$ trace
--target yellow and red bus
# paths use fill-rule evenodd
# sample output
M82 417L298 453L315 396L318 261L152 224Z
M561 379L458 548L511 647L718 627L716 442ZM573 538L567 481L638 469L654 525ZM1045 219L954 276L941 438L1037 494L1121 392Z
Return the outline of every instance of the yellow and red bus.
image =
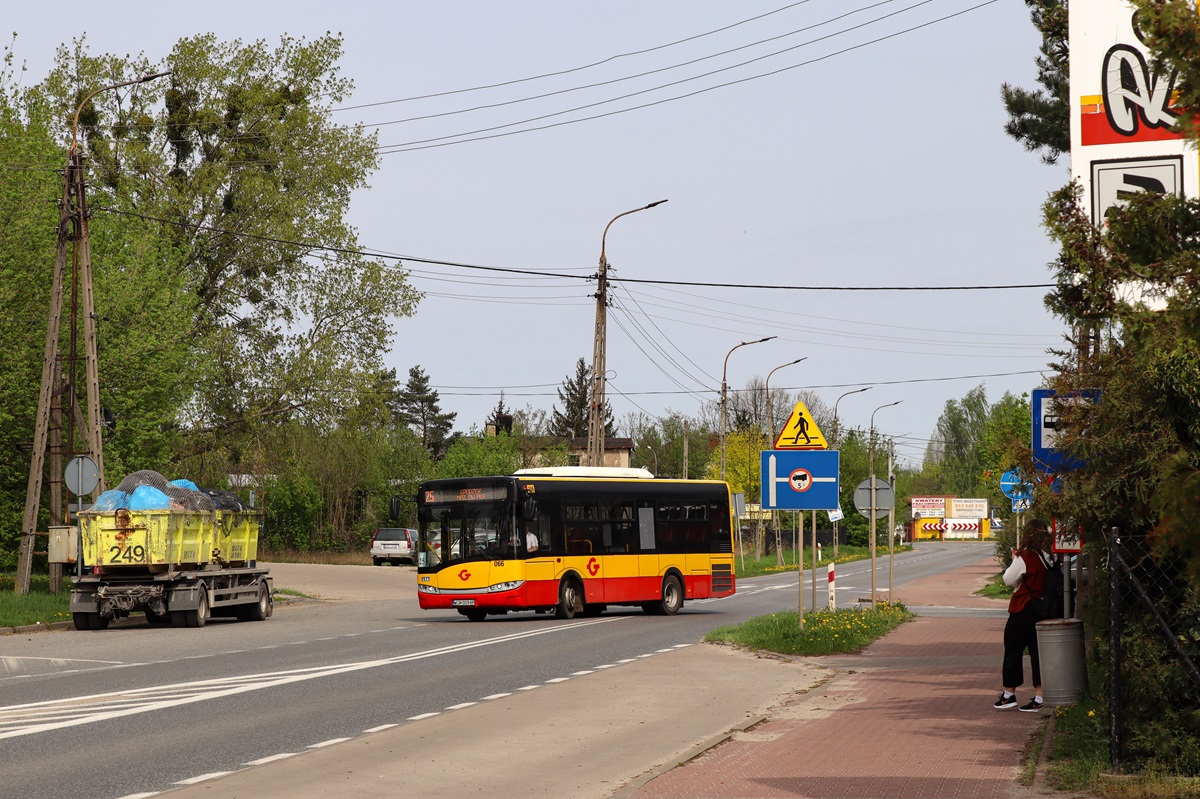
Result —
M639 606L648 614L675 615L686 600L729 596L735 592L731 498L727 483L720 481L657 479L643 469L560 467L522 470L509 476L434 480L421 484L418 495L417 587L420 606L425 609L454 609L474 622L512 611L531 610L565 619L601 613L609 606Z

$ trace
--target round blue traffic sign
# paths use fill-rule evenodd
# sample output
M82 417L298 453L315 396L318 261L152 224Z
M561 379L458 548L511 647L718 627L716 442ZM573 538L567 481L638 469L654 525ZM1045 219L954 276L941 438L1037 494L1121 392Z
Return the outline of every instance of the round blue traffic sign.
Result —
M1001 475L1000 486L1002 492L1011 499L1024 499L1029 498L1032 494L1032 486L1025 477L1019 470L1008 470Z

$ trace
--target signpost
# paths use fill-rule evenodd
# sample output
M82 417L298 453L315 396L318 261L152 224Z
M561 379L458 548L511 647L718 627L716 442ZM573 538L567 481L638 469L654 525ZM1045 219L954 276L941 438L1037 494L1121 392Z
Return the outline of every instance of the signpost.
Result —
M814 449L805 450L799 449L761 451L761 507L775 509L812 510L813 549L812 566L813 570L814 610L815 606L816 530L816 510L840 509L839 480L840 453L836 450ZM800 630L804 630L803 613L803 557L797 557L798 585L798 617ZM805 431L819 438L823 447L824 443L814 422ZM798 403L793 415L807 412L802 403Z
M878 519L888 515L894 504L894 492L890 484L883 478L875 477L875 498L874 517ZM856 509L862 516L869 519L872 515L871 492L871 481L868 479L863 481L855 488L854 501Z
M763 508L805 510L826 510L839 508L839 453L835 450L769 450L761 452L761 502Z

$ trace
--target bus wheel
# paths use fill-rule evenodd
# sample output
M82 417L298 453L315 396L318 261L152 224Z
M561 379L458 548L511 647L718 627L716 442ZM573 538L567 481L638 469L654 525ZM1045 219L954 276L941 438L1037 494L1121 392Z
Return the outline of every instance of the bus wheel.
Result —
M485 620L487 615L487 611L480 609L470 609L463 612L463 615L473 622L481 622Z
M571 619L584 608L578 585L575 580L568 578L560 582L559 601L555 611L556 619Z
M661 600L643 604L643 611L655 615L674 615L681 609L684 597L682 587L678 577L672 574L667 576L663 582Z

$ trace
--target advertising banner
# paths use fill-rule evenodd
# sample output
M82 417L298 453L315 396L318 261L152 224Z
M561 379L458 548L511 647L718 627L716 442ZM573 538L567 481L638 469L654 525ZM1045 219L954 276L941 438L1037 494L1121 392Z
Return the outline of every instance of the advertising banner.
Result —
M947 515L946 510L947 497L925 497L913 496L911 499L912 519L931 518L943 518Z
M963 519L980 519L989 517L988 506L988 499L983 499L953 498L951 502L952 507L950 515L956 518Z

